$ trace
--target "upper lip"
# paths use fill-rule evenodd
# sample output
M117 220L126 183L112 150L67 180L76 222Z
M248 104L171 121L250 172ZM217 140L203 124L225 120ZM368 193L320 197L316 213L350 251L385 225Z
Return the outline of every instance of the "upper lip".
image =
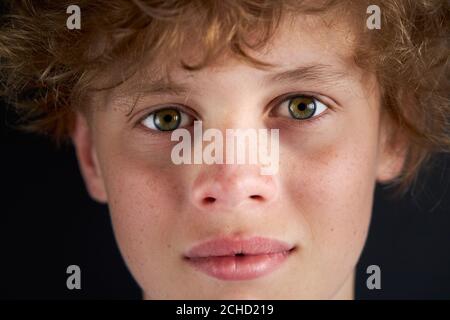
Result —
M188 258L197 258L221 256L232 256L240 254L247 255L258 255L271 254L289 251L293 249L294 246L280 240L262 237L239 238L233 237L224 237L215 239L198 244L189 249L185 255Z

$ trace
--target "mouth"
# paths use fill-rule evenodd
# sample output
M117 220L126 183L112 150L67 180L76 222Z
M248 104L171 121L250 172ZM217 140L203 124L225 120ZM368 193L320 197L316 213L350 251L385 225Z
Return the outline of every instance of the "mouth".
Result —
M244 239L234 238L220 238L205 242L195 246L188 251L184 256L184 260L198 271L202 272L208 275L221 280L248 280L257 278L272 273L282 265L294 251L296 247L285 242L278 240L260 237L253 237Z

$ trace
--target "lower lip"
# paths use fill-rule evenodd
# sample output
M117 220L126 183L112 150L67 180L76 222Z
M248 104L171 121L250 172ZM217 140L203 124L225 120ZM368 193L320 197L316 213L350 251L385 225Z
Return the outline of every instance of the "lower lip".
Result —
M291 251L285 251L285 252L257 255L231 256L210 257L198 258L187 258L187 261L196 269L206 274L221 280L249 280L264 276L276 270L288 257Z

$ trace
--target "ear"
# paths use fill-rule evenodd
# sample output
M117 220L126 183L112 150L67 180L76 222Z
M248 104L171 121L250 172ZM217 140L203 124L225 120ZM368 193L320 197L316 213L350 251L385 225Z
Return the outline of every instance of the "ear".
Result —
M392 120L389 115L384 114L381 119L380 124L378 152L377 174L376 177L378 182L383 183L387 183L393 180L399 176L405 163L408 145L408 141L405 135Z
M80 170L90 196L95 200L101 203L107 203L107 196L95 148L91 135L92 133L89 127L86 117L79 112L77 112L73 131L71 137L75 148Z

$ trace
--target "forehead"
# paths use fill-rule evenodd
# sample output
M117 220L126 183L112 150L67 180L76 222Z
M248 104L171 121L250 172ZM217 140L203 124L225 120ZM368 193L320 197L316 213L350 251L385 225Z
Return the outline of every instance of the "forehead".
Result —
M262 71L278 71L302 65L341 65L345 68L352 64L354 51L354 37L351 27L343 21L337 21L326 15L311 15L300 14L296 15L285 15L281 20L273 35L265 45L255 50L251 49L245 50L249 55L257 60L271 65L267 67L253 65L247 60L241 59L229 50L225 50L214 60L203 69L207 71L217 71L238 65L246 64ZM202 50L193 43L185 46L181 51L183 60L194 63L202 59ZM184 70L175 61L167 67L171 76L176 75L192 76L203 71L195 72ZM144 69L154 71L155 64L150 64Z
M184 87L189 87L189 91L195 86L201 88L209 82L213 76L220 76L220 78L233 77L238 73L243 80L246 75L253 79L271 75L273 80L277 79L276 74L288 73L290 69L304 71L305 78L319 75L324 78L336 75L346 76L356 69L353 61L355 37L352 28L345 21L333 19L332 15L320 15L293 14L282 17L278 26L270 40L257 50L249 49L245 51L253 58L269 65L265 67L251 64L248 60L240 58L229 50L225 50L215 59L203 68L194 71L183 69L178 60L172 61L163 61L157 58L144 60L137 73L122 85L114 90L114 95L120 96L124 94L128 96L135 94L164 92L172 90L181 92ZM183 61L194 64L203 58L203 50L192 41L180 50L180 56ZM301 75L298 71L296 75Z
M288 67L294 64L323 64L350 63L353 55L353 32L349 25L342 21L334 20L328 15L313 15L300 14L296 15L289 15L282 19L279 26L270 40L262 50L254 51L254 56L259 59L270 62L280 67Z

